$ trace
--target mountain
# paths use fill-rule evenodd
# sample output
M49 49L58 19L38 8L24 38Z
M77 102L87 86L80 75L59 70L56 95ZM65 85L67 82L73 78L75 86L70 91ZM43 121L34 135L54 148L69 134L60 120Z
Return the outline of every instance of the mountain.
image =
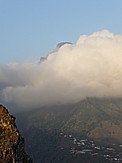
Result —
M9 114L8 110L4 107L1 104L0 106L0 162L3 163L32 163L32 161L29 156L25 153L24 148L24 140L21 136L20 133L17 128L15 124L15 117Z
M63 130L74 133L88 135L86 136L95 140L103 140L108 142L108 140L111 141L115 140L114 141L122 143L122 99L103 99L87 98L87 99L80 102L75 108L75 110L72 116L72 118L71 116L63 127Z
M56 47L56 48L49 54L57 52L62 46L67 45L72 45L72 43L70 42L61 42L59 43L58 43ZM40 59L39 63L41 63L47 60L48 56L42 56Z
M59 158L63 160L62 163L68 162L72 162L71 160L75 160L69 152L73 146L72 145L73 141L67 140L66 142L60 137L60 133L63 133L64 137L68 135L72 135L78 139L88 139L90 143L92 141L97 143L106 145L110 146L113 144L118 144L118 145L122 143L122 98L87 98L75 104L66 105L48 106L42 107L38 109L34 109L31 111L27 111L23 113L16 115L18 119L18 125L25 138L27 145L27 150L36 162L36 163L43 162L43 163L47 162L48 163L51 159L54 163L60 162ZM92 158L87 159L86 163L89 162L89 159L93 162L98 162L102 161L103 162L102 158L95 157L96 161ZM62 144L66 150L61 151ZM78 158L73 162L79 162ZM79 160L81 160L86 158L81 157Z

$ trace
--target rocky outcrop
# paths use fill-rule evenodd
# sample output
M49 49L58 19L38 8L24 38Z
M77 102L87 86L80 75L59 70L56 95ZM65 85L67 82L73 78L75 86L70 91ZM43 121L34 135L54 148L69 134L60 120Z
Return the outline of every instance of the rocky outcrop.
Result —
M0 107L0 163L32 163L32 161L26 153L25 154L24 147L24 140L21 136L21 135L18 130L15 123L15 117L9 114L8 110L4 107L1 104Z

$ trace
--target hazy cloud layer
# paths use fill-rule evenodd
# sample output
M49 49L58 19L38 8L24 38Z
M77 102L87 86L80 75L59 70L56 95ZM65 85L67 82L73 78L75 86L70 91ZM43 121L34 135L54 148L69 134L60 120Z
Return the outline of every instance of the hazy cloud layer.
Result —
M116 35L106 30L105 30L94 33L90 36L82 35L75 44L68 44L70 43L63 44L57 49L52 52L43 62L37 63L25 63L21 64L17 63L0 65L0 98L3 103L13 104L19 106L23 108L34 108L43 105L57 104L64 103L70 103L78 101L86 97L118 97L122 96L122 36Z

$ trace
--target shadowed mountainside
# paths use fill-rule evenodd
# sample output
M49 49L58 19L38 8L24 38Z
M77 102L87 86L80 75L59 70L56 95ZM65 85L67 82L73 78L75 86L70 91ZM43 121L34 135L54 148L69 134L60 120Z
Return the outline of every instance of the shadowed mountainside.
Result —
M24 114L19 113L17 116L19 120L18 125L20 129L27 141L27 149L34 159L38 160L38 163L40 159L43 162L49 162L52 156L56 154L57 158L59 154L56 153L56 150L59 143L58 136L60 132L76 135L82 137L86 137L100 143L108 144L115 143L122 143L122 98L113 99L109 99L87 98L78 103L67 105L44 107L30 111L24 112ZM49 158L45 157L49 154ZM64 158L64 162L66 161Z

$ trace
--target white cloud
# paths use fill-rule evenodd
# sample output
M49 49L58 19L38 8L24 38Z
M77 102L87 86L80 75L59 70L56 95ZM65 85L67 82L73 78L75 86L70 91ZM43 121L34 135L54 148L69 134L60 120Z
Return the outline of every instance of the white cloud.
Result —
M25 63L21 64L17 63L16 64L0 65L0 92L1 100L5 103L12 103L23 108L33 108L38 107L42 105L47 105L59 103L70 103L78 101L86 97L93 97L91 96L100 97L122 97L122 47L122 36L116 35L106 30L96 32L89 36L85 35L81 36L75 44L64 44L58 49L49 55L46 60L45 60L39 64L37 63Z

